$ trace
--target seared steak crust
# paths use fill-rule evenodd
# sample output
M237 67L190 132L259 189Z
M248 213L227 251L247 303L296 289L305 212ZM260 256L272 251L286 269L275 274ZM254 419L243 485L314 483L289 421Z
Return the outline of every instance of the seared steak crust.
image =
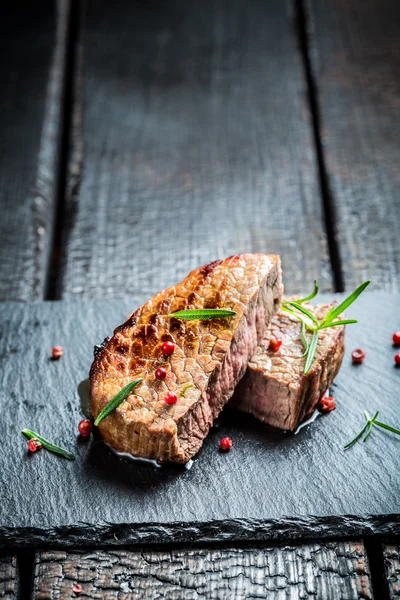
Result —
M187 462L199 449L212 423L232 394L236 385L245 372L249 359L253 356L269 322L279 307L282 292L280 262L278 255L242 254L217 261L194 270L181 283L157 294L132 314L125 323L116 329L113 336L105 341L95 357L90 373L92 414L95 418L104 406L121 388L134 379L140 377L144 380L123 403L100 424L99 428L105 440L116 449L137 456L157 459L163 461ZM235 317L203 321L185 321L165 316L178 310L216 307L232 308L237 313ZM162 345L166 340L175 343L175 353L169 357L163 356ZM169 405L163 400L167 391L174 391L178 397L177 404ZM159 366L168 370L164 381L156 380L154 373Z
M245 412L251 413L260 420L273 427L283 430L294 431L300 423L315 410L317 404L331 384L339 371L344 353L344 342L345 326L337 326L320 331L315 362L306 376L303 372L305 361L299 321L280 310L272 321L257 351L249 364L247 372L239 384L230 404ZM323 304L313 307L307 303L307 308L315 313L318 319L322 319L333 304ZM280 337L284 343L277 352L269 351L270 336Z

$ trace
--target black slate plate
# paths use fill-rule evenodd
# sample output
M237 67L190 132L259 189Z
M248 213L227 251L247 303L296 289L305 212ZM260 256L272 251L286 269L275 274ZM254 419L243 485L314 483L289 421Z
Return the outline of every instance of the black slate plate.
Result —
M272 433L252 418L225 409L219 427L210 433L191 470L172 466L159 469L118 460L101 442L82 443L76 435L81 413L77 385L87 374L92 360L93 344L98 343L144 299L138 298L111 301L59 302L28 305L9 303L1 304L0 399L1 414L0 505L0 545L48 543L53 545L182 541L202 540L271 539L317 536L359 535L369 533L400 533L400 483L399 468L400 437L377 429L366 443L360 443L345 453L342 447L363 425L362 409L381 410L381 418L400 427L400 370L394 367L391 337L393 330L400 329L400 296L365 294L348 314L359 317L360 324L347 327L347 356L333 389L338 405L337 411L318 419L295 436L282 436ZM26 440L19 432L24 427L31 428L76 453L76 461L70 462L42 450L34 455L27 454ZM368 352L365 363L357 368L350 364L350 351L360 345ZM218 440L227 433L234 439L234 447L228 455L218 452ZM56 362L49 361L49 351L53 344L64 345L64 357Z

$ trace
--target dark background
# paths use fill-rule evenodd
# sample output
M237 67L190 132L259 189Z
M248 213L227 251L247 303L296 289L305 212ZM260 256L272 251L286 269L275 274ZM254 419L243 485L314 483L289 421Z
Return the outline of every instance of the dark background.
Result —
M0 92L0 299L23 301L120 297L140 293L144 297L182 278L195 266L237 252L274 252L282 256L286 291L308 291L317 277L324 292L348 290L369 277L375 290L399 291L400 159L400 3L390 0L184 0L112 1L43 0L0 4ZM49 597L59 589L62 598L73 597L71 586L83 571L91 585L87 595L123 599L127 589L137 589L137 598L150 597L151 586L166 597L195 598L196 588L206 597L244 598L269 593L273 597L345 598L388 598L400 593L399 540L368 537L361 539L318 540L291 546L236 546L118 550L78 554L46 550L6 552L0 561L0 593L8 598L23 597ZM29 577L35 562L33 588Z

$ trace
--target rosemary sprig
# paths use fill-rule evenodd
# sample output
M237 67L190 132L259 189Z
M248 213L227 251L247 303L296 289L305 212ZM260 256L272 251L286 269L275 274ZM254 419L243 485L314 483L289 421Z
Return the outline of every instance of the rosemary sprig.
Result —
M74 455L44 438L40 435L28 429L22 429L22 433L29 439L35 438L37 440L43 445L43 447L53 453L60 455L69 460L73 460L75 459Z
M230 309L222 308L216 308L214 309L190 309L178 311L167 315L168 317L172 317L181 319L186 320L206 320L210 319L231 317L236 315L236 312Z
M379 410L375 413L374 417L370 417L367 411L363 411L366 421L365 425L362 428L357 435L344 446L344 449L348 449L354 445L363 435L365 431L366 434L363 440L365 442L371 434L374 425L375 425L398 435L400 435L400 430L387 424L377 420L379 414Z
M104 419L120 405L130 394L135 386L136 386L143 381L142 377L134 380L121 389L103 408L97 417L94 423L95 426L98 426L103 419Z
M312 311L303 306L303 303L313 298L317 295L319 287L317 281L314 281L314 291L308 296L294 300L288 300L282 303L281 309L295 317L301 322L301 337L305 350L304 354L305 360L304 374L308 373L314 361L318 344L318 334L320 330L330 327L349 324L357 323L357 319L338 319L342 312L354 302L370 283L369 279L356 288L347 298L338 305L332 307L320 322ZM313 333L309 344L306 335L306 329Z

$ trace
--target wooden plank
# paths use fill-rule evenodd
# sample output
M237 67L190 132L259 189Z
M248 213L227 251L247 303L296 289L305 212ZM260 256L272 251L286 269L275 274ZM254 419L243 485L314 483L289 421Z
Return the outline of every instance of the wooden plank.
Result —
M0 165L0 215L1 263L0 300L35 300L43 297L53 232L54 211L57 189L61 118L61 107L68 7L67 0L60 0L59 5L51 0L44 0L38 3L2 3L0 7L0 54L6 59L1 61L0 76L2 87L0 98L0 143L2 158Z
M16 600L17 596L17 565L16 554L8 554L0 553L0 598L8 600Z
M323 289L331 288L331 275L323 224L306 96L306 88L290 4L275 0L264 3L253 0L198 0L189 3L183 0L156 7L138 0L130 2L89 1L82 38L84 60L83 99L85 108L83 138L85 152L78 193L66 199L72 216L67 233L61 296L114 297L134 290L149 294L181 280L193 267L243 250L281 253L288 291L310 288L313 278L319 276Z
M54 215L58 181L58 163L60 151L61 115L66 44L66 31L69 8L68 0L44 0L39 3L1 3L0 8L0 53L3 58L0 65L0 79L2 83L0 98L0 215L1 263L0 300L35 300L43 297L46 284L47 270L53 233ZM19 590L16 553L0 555L0 598L17 599L23 588Z
M400 123L398 117L400 102L400 88L398 84L400 57L398 42L400 35L400 4L391 0L366 0L362 2L343 0L309 0L307 4L310 17L310 49L319 101L323 151L330 190L337 218L337 233L346 288L351 288L361 281L370 278L375 289L398 290L400 278L399 243L400 205L400 180L398 167L400 156Z
M348 452L342 448L364 424L363 409L373 415L377 409L386 423L398 426L398 370L394 368L391 336L400 301L399 295L365 293L358 301L357 307L349 309L349 317L357 315L359 323L346 331L347 348L342 368L333 390L338 405L335 411L319 418L296 435L284 436L271 432L261 422L232 410L222 412L218 427L211 430L190 469L168 465L158 468L136 462L120 460L95 436L83 443L77 435L77 425L83 414L76 386L88 375L94 344L99 342L139 304L139 299L44 302L27 305L3 302L0 325L2 353L0 376L0 433L3 460L0 472L0 490L13 489L13 494L0 492L0 545L36 545L45 543L54 547L158 543L264 541L379 534L395 536L400 533L398 458L399 437L376 428L366 443L358 443ZM24 426L37 431L75 454L76 461L68 461L43 450L32 456L20 431ZM366 350L366 363L358 368L351 364L350 351L358 345ZM228 454L219 453L219 440L226 435L232 436L234 446ZM49 360L49 350L54 343L64 346L64 356L58 361ZM19 405L16 411L5 410L12 401ZM363 467L363 477L354 477L361 463ZM40 510L31 499L40 497ZM15 373L25 373L24 377L15 377Z
M84 596L88 598L104 598L108 600L136 599L145 600L164 598L184 600L204 598L223 600L255 598L265 598L298 600L302 598L332 600L343 598L349 600L362 598L366 600L373 598L367 557L361 541L317 543L298 546L255 548L174 549L157 551L151 550L119 550L105 551L95 550L83 553L43 551L37 555L34 598L44 600L71 598L73 585L77 583L82 586Z
M383 545L383 549L385 569L389 592L389 596L391 599L400 598L400 547L399 543L387 543Z

